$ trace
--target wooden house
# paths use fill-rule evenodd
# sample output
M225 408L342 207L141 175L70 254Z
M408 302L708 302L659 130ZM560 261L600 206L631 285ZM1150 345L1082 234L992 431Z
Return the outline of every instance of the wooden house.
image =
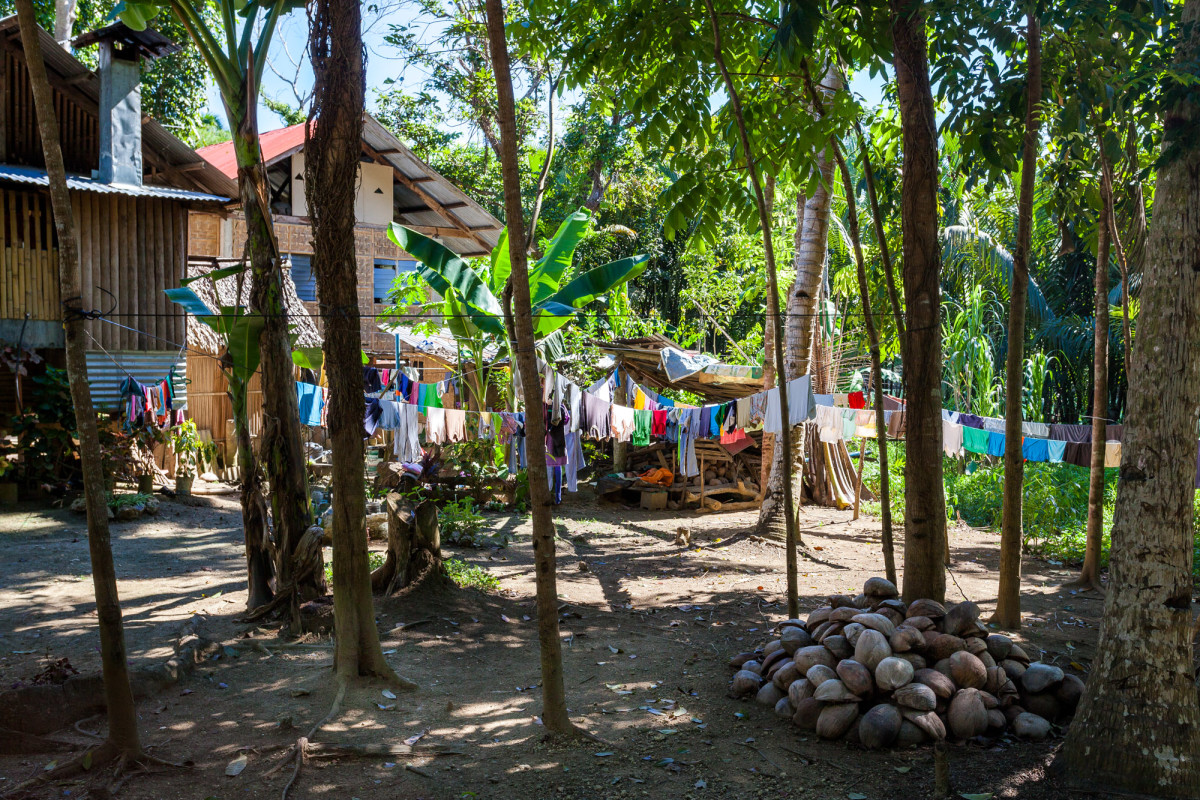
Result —
M440 381L452 367L455 355L413 347L410 340L423 339L419 334L405 335L404 325L381 327L386 296L398 274L415 269L415 261L389 241L386 228L393 220L437 239L460 256L471 257L487 256L498 241L503 225L456 186L428 166L368 113L364 115L355 233L358 262L358 297L364 350L375 366L394 366L398 347L401 362L418 368L423 381ZM276 236L289 263L298 296L320 326L316 287L312 269L312 228L307 213L304 183L305 124L299 124L261 134L260 144L267 171ZM241 212L195 211L190 215L190 256L239 258L245 245L245 226ZM232 142L202 148L198 153L230 179L236 179L237 171Z
M175 45L152 30L135 32L118 23L76 39L75 48L99 46L99 67L94 73L39 28L40 43L52 87L80 250L83 308L104 314L87 322L89 375L95 398L101 407L116 405L119 383L129 374L146 383L160 380L176 365L177 391L187 394L183 380L187 319L162 293L184 277L188 251L188 213L217 208L236 195L236 185L158 123L141 115L139 61L169 53ZM0 18L0 343L36 350L49 364L62 364L64 342L57 270L57 242L51 213L45 164L21 38L15 17ZM16 401L15 380L4 374L0 378L0 411L11 411Z

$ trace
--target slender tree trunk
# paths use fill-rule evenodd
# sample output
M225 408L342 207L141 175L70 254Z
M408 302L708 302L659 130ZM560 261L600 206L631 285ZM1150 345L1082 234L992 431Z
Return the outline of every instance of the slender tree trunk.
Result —
M1096 589L1101 588L1100 571L1103 531L1103 511L1105 476L1104 464L1108 405L1108 335L1109 331L1108 274L1110 250L1110 226L1105 222L1111 215L1112 201L1111 184L1103 177L1107 170L1102 167L1101 188L1102 211L1097 230L1097 241L1095 279L1095 311L1092 420L1092 443L1084 562L1079 576L1073 585Z
M919 598L945 599L944 551L946 546L945 509L942 466L940 280L940 240L938 234L938 172L936 128L926 49L925 16L921 0L892 0L892 27L897 90L901 115L903 159L901 214L903 241L903 275L907 322L904 373L906 399L905 534L903 596L908 601Z
M1110 206L1108 219L1104 222L1109 226L1109 234L1117 256L1121 279L1122 328L1123 344L1123 365L1127 383L1131 366L1132 352L1129 283L1130 277L1129 260L1123 244L1116 216L1116 203L1115 198ZM1113 183L1113 168L1107 158L1102 158L1102 179L1108 182L1110 195L1114 194ZM1134 199L1135 203L1140 200L1140 180L1138 180L1139 188ZM1144 226L1144 217L1141 224Z
M776 385L774 354L775 330L775 320L771 317L768 303L768 310L764 320L764 364L763 390L768 391ZM765 501L769 487L768 485L775 461L775 438L774 434L763 432L762 437L760 473L759 480L759 490L756 500L761 503Z
M714 59L721 73L736 124L749 178L754 191L762 233L767 274L768 308L772 318L776 320L774 331L775 361L778 378L781 416L784 431L778 438L784 464L782 477L786 532L786 558L788 611L789 619L799 616L797 554L797 521L795 517L792 478L793 462L787 374L782 337L784 320L780 316L777 273L773 247L771 214L751 146L738 92L726 67L722 53L722 40L719 22L711 0L705 0L713 34Z
M283 281L282 268L267 199L267 178L262 160L253 101L235 129L233 141L238 168L239 192L247 229L247 248L251 271L250 306L265 319L259 338L264 422L259 454L268 482L276 548L277 589L288 592L292 627L299 625L299 601L325 595L323 570L307 563L301 565L296 558L300 541L312 521L301 435L286 310L283 304ZM231 121L240 117L227 107Z
M836 143L831 141L831 146L837 161L847 202L848 220L848 231L852 242L857 273L859 291L868 338L872 370L874 377L874 400L881 481L880 496L882 516L882 549L886 576L893 584L897 581L891 523L890 500L890 484L887 469L887 430L884 406L879 338L872 307L861 243L857 207L853 183L849 169ZM855 501L856 514L858 507L863 459L860 455L859 475ZM866 443L864 438L862 448L865 457Z
M354 210L362 148L361 140L365 90L360 4L352 0L316 0L311 10L310 54L314 73L313 101L307 130L305 177L306 196L313 225L313 260L324 327L325 364L330 386L328 422L332 450L333 572L335 634L334 670L339 682L369 675L414 690L416 685L398 678L383 656L374 616L364 517L365 504L361 340L360 316L358 308Z
M58 278L64 313L66 367L76 419L87 515L88 541L94 587L108 728L103 756L137 760L143 757L137 726L137 717L130 681L125 638L108 523L104 470L99 439L98 418L92 403L85 352L85 338L78 242L68 188L52 91L47 77L32 0L16 0L20 31L45 161L55 228L58 239Z
M273 555L268 533L266 503L262 491L262 476L252 450L252 444L248 421L245 384L235 385L235 379L230 379L230 391L237 448L237 458L240 476L240 497L247 564L248 609L253 610L271 602L275 598L270 583L274 575Z
M555 536L545 458L545 423L536 358L527 259L524 247L525 237L517 148L518 144L512 81L502 0L486 0L487 30L498 95L497 115L500 131L500 158L504 188L506 221L510 254L515 361L520 374L525 412L525 423L536 576L536 596L542 679L543 724L550 733L567 734L577 730L569 718L566 705L557 599Z
M1038 107L1041 101L1041 40L1040 23L1034 12L1028 11L1026 31L1027 66L1026 111L1016 245L1013 257L1013 277L1010 293L1006 371L1005 414L1004 494L1001 541L1001 558L997 607L991 621L1002 629L1019 629L1021 620L1021 554L1023 534L1022 512L1024 463L1022 443L1023 399L1022 395L1026 305L1028 300L1029 268L1035 183L1040 123Z
M874 170L867 141L857 120L855 126L864 170L864 174L876 238L880 249L881 260L884 266L888 295L896 329L902 349L906 338L904 320L898 296L890 250L887 240L883 217L879 205ZM901 356L903 362L903 352Z
M784 360L788 375L794 377L809 373L828 236L829 217L832 198L832 180L833 160L826 148L818 154L815 169L819 181L810 198L798 197L796 247L794 261L796 278L788 298ZM757 533L773 539L786 539L782 484L784 472L781 449L775 448L772 453L771 466L766 493L757 524ZM803 438L790 431L795 461L788 472L792 477L792 495L797 497L801 484L803 456L799 452ZM842 88L840 72L832 64L824 77L825 95L831 95ZM795 508L789 508L787 513L796 514Z
M1193 669L1191 603L1193 587L1193 510L1196 445L1196 410L1200 403L1200 276L1196 265L1200 246L1200 149L1193 134L1200 122L1200 110L1193 95L1180 91L1167 95L1179 101L1165 111L1163 158L1158 174L1153 227L1147 244L1139 337L1135 345L1110 560L1110 577L1096 658L1079 711L1068 732L1063 752L1069 780L1085 790L1118 791L1158 797L1200 797L1200 706ZM1188 37L1179 44L1177 64L1191 64L1200 54L1200 0L1187 0L1182 11L1182 29Z

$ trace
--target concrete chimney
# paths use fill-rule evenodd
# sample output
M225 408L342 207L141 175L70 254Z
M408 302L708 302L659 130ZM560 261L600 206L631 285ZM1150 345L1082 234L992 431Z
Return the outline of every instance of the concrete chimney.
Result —
M141 186L143 182L142 118L140 88L141 59L151 60L178 50L178 46L152 29L136 31L119 22L78 37L73 43L77 48L93 44L99 45L98 70L100 78L98 179L104 183Z

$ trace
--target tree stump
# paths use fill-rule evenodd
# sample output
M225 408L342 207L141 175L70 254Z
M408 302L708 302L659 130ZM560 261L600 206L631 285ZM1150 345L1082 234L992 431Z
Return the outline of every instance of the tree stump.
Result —
M388 546L385 563L371 574L372 591L389 596L417 582L428 573L438 574L441 568L440 531L436 505L431 501L425 500L413 508L408 499L398 493L389 493L386 499Z

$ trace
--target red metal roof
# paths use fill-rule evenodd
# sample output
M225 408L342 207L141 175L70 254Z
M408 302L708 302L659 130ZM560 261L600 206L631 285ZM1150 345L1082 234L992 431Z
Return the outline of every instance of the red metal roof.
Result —
M305 123L301 123L260 134L260 146L265 164L269 164L280 155L304 144L305 138ZM195 152L231 179L236 180L237 176L236 158L232 142L225 142L201 148Z

